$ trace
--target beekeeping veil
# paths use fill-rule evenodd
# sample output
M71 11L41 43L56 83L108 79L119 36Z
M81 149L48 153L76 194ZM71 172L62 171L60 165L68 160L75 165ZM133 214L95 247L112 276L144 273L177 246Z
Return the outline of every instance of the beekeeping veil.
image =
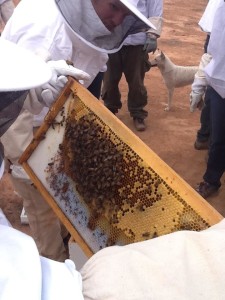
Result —
M0 138L15 120L19 114L22 108L29 89L46 83L51 78L51 72L47 65L38 57L27 50L24 49L15 44L0 38ZM0 143L0 178L2 174L3 148Z
M70 31L71 31L91 47L103 52L112 53L118 51L122 46L123 42L128 35L147 30L150 28L155 28L153 24L143 15L138 11L137 6L138 0L117 0L130 10L130 14L126 16L121 24L115 27L113 31L109 31L105 26L96 12L92 4L92 0L54 0L63 17Z

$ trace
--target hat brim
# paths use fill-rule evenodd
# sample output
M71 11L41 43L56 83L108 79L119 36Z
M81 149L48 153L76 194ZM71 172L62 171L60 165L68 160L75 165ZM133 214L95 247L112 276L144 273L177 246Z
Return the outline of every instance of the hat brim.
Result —
M0 38L0 91L15 91L26 90L40 86L49 81L51 77L51 71L47 64L39 57L31 52L17 45L2 38Z
M156 30L156 28L142 13L133 5L126 0L120 0L120 2L124 4L127 8L141 20L150 28L152 28Z

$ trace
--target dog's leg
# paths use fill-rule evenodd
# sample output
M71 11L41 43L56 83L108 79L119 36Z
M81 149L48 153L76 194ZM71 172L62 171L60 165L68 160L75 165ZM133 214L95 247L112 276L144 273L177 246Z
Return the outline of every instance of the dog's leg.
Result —
M168 88L168 103L165 109L163 110L167 111L170 111L171 107L173 94L174 92L174 88L170 88L169 90Z

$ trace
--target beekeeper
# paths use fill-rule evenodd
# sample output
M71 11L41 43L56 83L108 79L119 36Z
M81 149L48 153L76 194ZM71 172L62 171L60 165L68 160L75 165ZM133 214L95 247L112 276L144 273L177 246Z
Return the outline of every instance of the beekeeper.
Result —
M209 0L209 1L201 18L198 24L203 32L207 33L207 36L206 41L204 47L204 53L201 58L198 71L195 75L195 79L192 86L192 90L190 96L190 111L193 112L195 111L199 104L202 100L205 92L206 86L206 81L205 76L204 69L211 59L211 54L207 52L208 44L212 28L215 14L222 0ZM208 129L209 125L209 120L207 120L207 124L206 126ZM208 119L208 115L207 117L203 117L203 119ZM206 131L202 128L202 132ZM202 136L204 135L203 133Z
M16 119L24 105L25 100L29 89L44 84L50 80L52 74L50 69L44 61L32 53L10 42L0 38L0 114L0 138ZM4 170L4 161L3 159L4 155L2 146L0 143L0 178L2 177Z
M51 68L54 75L48 83L38 88L31 89L26 99L29 103L37 102L43 105L36 110L36 116L25 110L2 138L5 149L5 154L10 164L11 177L15 190L23 199L24 206L34 238L41 255L63 262L68 256L63 240L67 233L60 224L54 213L36 189L32 186L30 181L18 162L19 157L33 138L33 128L39 126L46 112L46 107L50 106L67 80L65 76L70 75L82 81L85 87L89 86L99 71L104 71L108 57L106 53L118 51L122 45L124 39L130 34L146 30L153 26L136 8L138 0L54 0L22 0L16 8L12 17L7 24L3 32L2 37L20 45L38 54ZM71 61L75 67L72 75L66 60Z
M207 35L204 46L204 53L201 58L199 66L199 69L195 75L194 81L192 85L192 90L190 96L190 111L193 112L198 108L201 109L200 122L200 127L197 131L196 138L194 145L195 149L200 150L208 149L210 140L210 106L205 97L204 99L207 84L204 72L204 69L210 61L212 57L208 51L208 45L213 24L215 14L219 6L223 0L209 0L204 12L198 24L203 32L204 31Z
M76 271L74 263L70 260L65 261L65 263L56 262L46 258L40 257L34 240L29 236L12 228L0 208L0 263L1 267L0 274L0 299L3 300L15 299L34 300L44 299L48 300L67 299L72 299L83 300L82 291L82 282L80 273ZM0 39L0 136L9 127L19 114L29 89L44 84L49 81L52 75L51 70L44 61L29 51L1 38ZM4 169L3 152L0 152L0 179Z

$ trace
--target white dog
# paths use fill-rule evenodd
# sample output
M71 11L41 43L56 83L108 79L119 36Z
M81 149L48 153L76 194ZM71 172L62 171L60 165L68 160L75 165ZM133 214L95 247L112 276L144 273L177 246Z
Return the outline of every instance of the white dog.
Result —
M163 52L158 49L157 53L154 59L150 62L152 66L157 66L159 69L163 77L166 86L168 90L168 105L164 110L169 111L171 107L174 88L182 87L188 85L192 84L194 80L194 77L198 69L198 66L183 66L175 65Z

